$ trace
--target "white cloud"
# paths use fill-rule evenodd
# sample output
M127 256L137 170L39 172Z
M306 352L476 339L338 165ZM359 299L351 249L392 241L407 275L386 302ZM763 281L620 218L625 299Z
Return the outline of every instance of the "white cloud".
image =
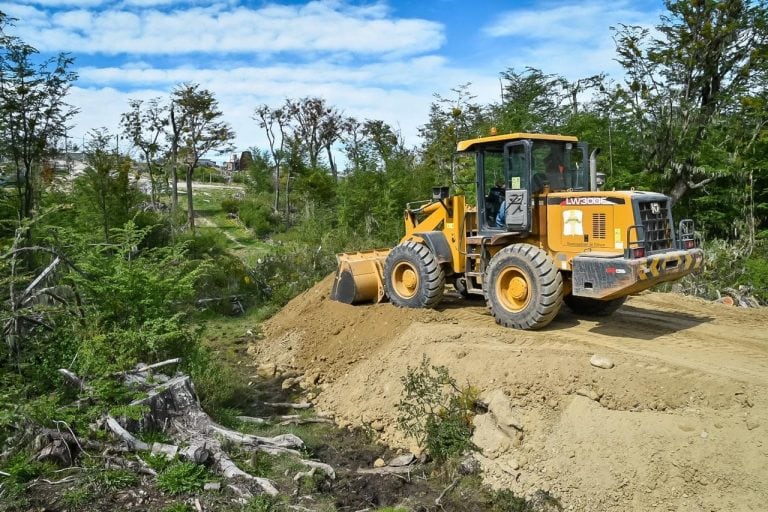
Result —
M505 38L511 46L504 56L493 60L500 70L513 67L519 70L529 66L541 69L549 73L556 73L570 79L576 79L603 72L613 76L622 76L622 70L615 60L616 54L611 28L620 24L639 25L650 28L659 20L660 6L648 7L648 3L626 0L616 0L609 5L600 0L589 0L585 2L557 3L537 3L534 7L511 10L500 14L497 20L482 29L482 33L491 38Z
M98 6L106 2L103 0L17 0L17 3L22 4L28 4L37 5L43 7L60 7L65 6L88 7Z
M42 19L38 16L28 20L18 31L20 36L43 51L71 51L108 54L126 53L137 54L171 54L197 52L230 52L265 53L314 51L349 52L356 54L410 54L426 52L439 47L444 41L442 24L422 19L388 18L384 5L352 6L344 2L316 0L302 5L283 5L271 4L258 8L241 7L229 8L219 4L206 7L173 8L172 10L113 8L90 12L93 22L83 31L83 23L89 18L83 9L55 14Z
M536 8L512 10L501 14L495 22L483 28L483 32L492 37L503 37L520 36L526 39L545 40L589 41L608 32L610 26L619 22L630 24L648 22L649 12L637 8L637 3L625 0L613 1L609 7L604 1L591 0L586 2L577 2L566 4L559 3L556 7L548 8L542 4L537 4Z
M401 128L408 145L419 144L417 128L426 122L433 93L450 94L448 89L466 81L470 76L476 79L472 89L482 101L491 101L490 95L497 94L498 83L495 74L481 76L469 70L450 68L445 58L426 56L399 62L380 62L352 68L321 62L298 66L280 65L257 67L244 66L228 69L180 67L168 69L149 68L143 63L129 64L123 67L81 69L80 86L74 89L70 101L82 109L72 133L75 138L82 137L86 128L104 125L113 131L118 129L120 114L126 110L128 98L146 99L159 96L165 99L176 84L191 80L214 92L227 119L237 131L237 148L244 149L253 145L264 146L266 142L260 130L251 118L254 110L259 104L280 105L286 98L321 97L347 114L358 119L382 119L396 128Z

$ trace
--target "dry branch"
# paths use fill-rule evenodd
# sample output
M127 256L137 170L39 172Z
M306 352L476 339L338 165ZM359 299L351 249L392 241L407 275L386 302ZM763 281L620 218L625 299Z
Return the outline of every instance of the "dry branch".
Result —
M129 449L133 450L134 449L144 451L149 451L150 449L149 445L138 439L125 429L111 416L107 416L106 423L110 430L122 440L125 442Z
M456 477L441 493L435 500L435 505L440 507L442 499L447 495L448 491L449 492L458 484L462 477Z
M312 404L308 403L300 403L278 402L264 402L264 405L271 407L278 408L303 409L308 409L312 407Z
M73 372L67 369L62 368L57 370L64 378L66 383L81 390L85 390L84 381L80 378Z
M240 421L247 423L257 424L261 425L269 423L267 419L257 417L245 416L237 416L236 418Z
M386 466L379 468L358 468L355 473L362 474L368 474L385 475L390 474L394 475L407 474L411 473L415 466L406 466L392 467Z
M136 368L123 372L118 372L115 376L128 374L141 373L147 372L166 366L175 364L179 364L182 360L182 358L175 358L145 366L144 365L138 366Z
M298 425L309 424L316 424L320 423L325 424L336 424L333 420L329 418L319 417L301 417L297 415L292 415L288 416L283 416L279 417L280 421L279 425L284 426L292 424Z
M314 470L319 470L326 474L330 479L334 480L336 477L335 471L332 466L325 463L314 461L301 459L299 462L306 466L310 467Z

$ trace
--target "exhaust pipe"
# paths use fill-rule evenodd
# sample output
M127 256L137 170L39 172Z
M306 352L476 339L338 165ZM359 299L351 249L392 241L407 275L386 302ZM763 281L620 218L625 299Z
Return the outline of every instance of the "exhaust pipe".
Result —
M598 191L597 166L597 157L601 150L600 148L596 148L591 152L589 161L590 183L590 191Z

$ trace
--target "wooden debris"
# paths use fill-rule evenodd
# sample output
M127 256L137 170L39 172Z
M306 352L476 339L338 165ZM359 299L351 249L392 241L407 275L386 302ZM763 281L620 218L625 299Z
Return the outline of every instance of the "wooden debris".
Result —
M308 409L312 407L312 404L305 402L300 403L280 402L264 402L264 405L271 407L278 408L303 409Z

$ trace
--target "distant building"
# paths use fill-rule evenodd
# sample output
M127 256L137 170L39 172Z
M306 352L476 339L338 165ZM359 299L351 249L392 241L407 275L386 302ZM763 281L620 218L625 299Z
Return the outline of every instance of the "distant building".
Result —
M198 165L199 167L203 167L218 168L218 166L216 162L212 160L208 159L202 159L202 158L198 160Z

